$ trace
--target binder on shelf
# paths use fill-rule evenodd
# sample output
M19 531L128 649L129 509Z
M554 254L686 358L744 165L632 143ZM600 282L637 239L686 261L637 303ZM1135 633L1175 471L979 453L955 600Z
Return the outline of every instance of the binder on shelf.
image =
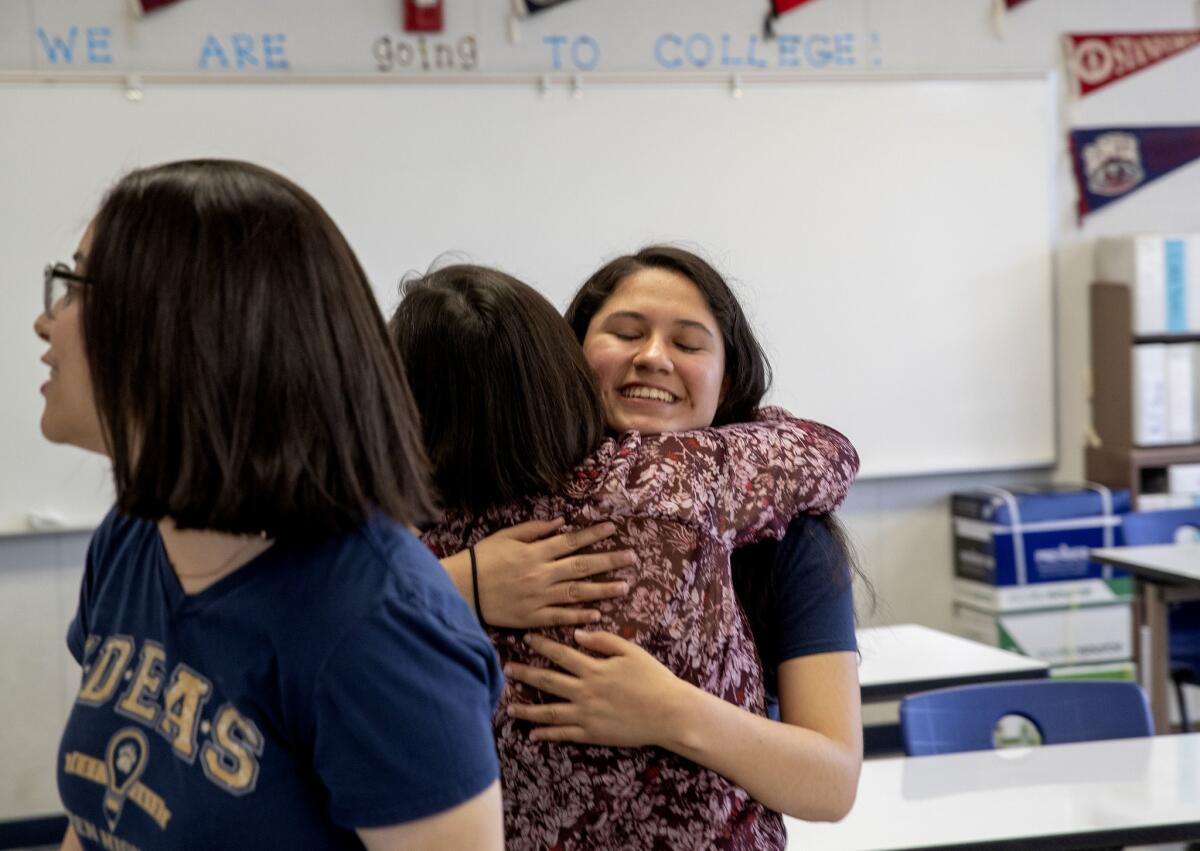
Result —
M1183 444L1195 442L1197 438L1196 427L1196 387L1195 344L1167 344L1166 349L1167 442L1173 444Z
M1200 388L1200 327L1183 334L1140 332L1134 329L1137 293L1129 281L1095 281L1089 289L1090 358L1092 381L1091 413L1094 439L1084 447L1086 478L1113 488L1128 488L1138 510L1180 508L1200 505ZM1190 360L1179 354L1172 354L1171 379L1169 383L1167 346L1190 352ZM1187 397L1191 396L1191 438L1183 438L1187 425ZM1096 254L1120 250L1113 247L1123 240L1113 240ZM1125 237L1125 250L1137 243L1135 237ZM1194 251L1195 268L1200 270L1200 251ZM1188 301L1200 310L1200 297ZM1190 368L1190 383L1184 379ZM1164 248L1164 277L1167 260ZM1167 385L1179 386L1174 392ZM1152 241L1142 237L1143 245Z
M1166 235L1141 234L1101 239L1098 243L1095 257L1098 280L1129 285L1133 294L1133 332L1138 335L1200 332L1200 235Z
M1167 344L1140 344L1133 347L1133 441L1138 446L1164 445L1169 443L1168 418Z
M1171 494L1184 495L1195 495L1200 496L1200 463L1193 464L1175 464L1167 467L1168 490Z

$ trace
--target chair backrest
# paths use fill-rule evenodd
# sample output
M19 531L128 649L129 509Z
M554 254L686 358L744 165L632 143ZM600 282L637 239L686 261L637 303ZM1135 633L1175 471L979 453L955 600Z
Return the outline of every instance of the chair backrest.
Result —
M1152 735L1154 728L1145 694L1137 684L1129 682L1062 680L1044 679L1013 681L956 687L915 694L904 699L900 707L900 724L905 754L915 756L993 749L996 724L1005 715L1018 715L1027 718L1037 729L1043 745Z
M1181 539L1192 540L1200 540L1200 507L1142 512L1132 512L1123 516L1124 538L1127 545L1133 546L1175 543Z

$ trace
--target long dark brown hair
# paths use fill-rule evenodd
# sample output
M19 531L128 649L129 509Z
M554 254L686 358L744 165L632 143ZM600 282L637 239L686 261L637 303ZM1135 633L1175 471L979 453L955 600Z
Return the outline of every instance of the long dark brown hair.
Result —
M491 506L531 494L558 492L574 468L598 447L604 435L604 412L593 374L564 320L551 303L531 287L497 269L457 263L401 285L402 300L388 324L405 362L422 421L425 441L440 497L446 507L476 514Z
M650 245L633 254L621 256L603 265L583 284L566 311L566 319L581 344L594 317L621 283L634 273L647 268L670 270L690 280L701 293L721 330L725 351L727 390L714 415L713 426L752 421L771 383L772 371L766 355L728 282L710 263L690 251L670 245ZM777 686L779 616L771 566L777 557L780 542L768 539L733 552L731 562L734 587L746 613L763 663L765 683L774 692ZM827 542L809 541L834 549L826 554L827 560L839 566L831 579L845 589L857 578L873 601L875 591L859 566L845 529L836 517L828 513L817 518L829 533Z
M418 523L434 514L415 410L398 357L361 266L338 228L315 200L294 183L262 167L238 161L200 160L170 163L129 173L108 192L94 220L83 305L84 337L98 411L112 463L119 511L155 521L169 515L179 526L242 534L264 532L273 537L320 538L348 531L378 510L403 523Z

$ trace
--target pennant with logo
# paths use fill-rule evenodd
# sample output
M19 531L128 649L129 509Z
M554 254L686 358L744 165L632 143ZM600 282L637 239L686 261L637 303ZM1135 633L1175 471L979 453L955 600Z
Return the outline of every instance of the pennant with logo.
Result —
M993 25L997 35L1002 38L1005 36L1006 32L1005 24L1007 11L1027 1L1025 0L993 0Z
M520 38L519 20L544 11L569 1L570 0L511 0L511 10L508 20L509 38L510 42L515 44L519 42Z
M1083 96L1200 44L1200 29L1151 32L1064 34L1063 46L1075 96Z
M763 30L765 38L770 39L775 37L774 27L774 23L781 15L807 3L813 0L770 0L770 8L764 21L764 25Z
M150 12L175 4L179 0L130 0L130 7L134 14L138 16L142 16Z
M1163 127L1099 128L1073 130L1070 134L1070 145L1074 171L1079 192L1078 215L1081 221L1087 215L1200 158L1200 126L1167 126Z
M569 0L512 0L512 10L515 15L519 17L525 17L542 12L553 7L561 5Z

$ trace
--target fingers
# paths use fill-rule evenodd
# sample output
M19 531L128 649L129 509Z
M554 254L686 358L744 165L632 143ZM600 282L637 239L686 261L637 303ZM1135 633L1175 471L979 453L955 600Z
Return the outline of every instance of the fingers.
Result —
M548 602L555 605L568 605L573 603L588 602L613 598L626 595L629 590L628 582L616 581L603 583L570 581L557 583L548 593Z
M585 654L573 648L536 634L530 633L524 637L524 642L536 652L551 661L560 668L577 676L581 676L588 672L591 668L593 660Z
M637 563L636 553L631 550L621 550L623 551L585 554L559 560L554 566L554 578L559 581L583 578L631 566Z
M516 703L508 704L507 711L510 717L534 723L554 726L579 723L579 709L573 704L567 703L534 704Z
M601 615L598 610L590 609L555 607L546 607L534 613L530 620L536 620L535 626L574 626L594 624L600 620Z
M612 633L600 630L577 630L573 631L575 640L582 647L593 652L607 656L627 654L637 647L634 643L628 641Z
M529 543L535 542L553 533L563 526L565 522L564 518L560 517L550 520L533 520L524 522L495 533L492 537L506 537Z
M512 703L506 709L510 717L540 725L530 732L530 739L537 741L565 741L584 742L587 734L580 724L581 713L578 707L570 703L534 704Z
M614 524L608 521L585 528L575 530L548 538L545 542L547 556L552 559L560 558L587 547L614 534L616 529Z
M570 675L546 669L510 662L504 666L504 674L511 679L521 682L547 693L570 700L576 693L578 680Z
M538 741L590 743L590 738L581 725L564 726L538 727L531 731L530 736L531 740Z

